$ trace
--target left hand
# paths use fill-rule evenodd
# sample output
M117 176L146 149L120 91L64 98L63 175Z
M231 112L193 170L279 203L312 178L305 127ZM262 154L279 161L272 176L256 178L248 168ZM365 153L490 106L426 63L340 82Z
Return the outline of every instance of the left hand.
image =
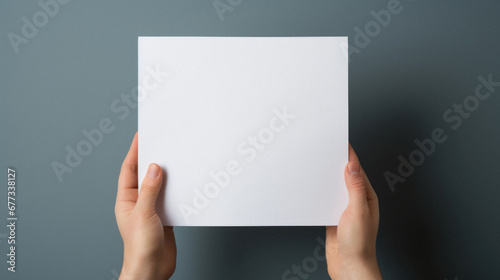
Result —
M138 141L137 132L122 166L118 182L118 189L115 207L115 214L118 226L124 245L124 253L123 264L120 279L169 279L174 272L176 264L176 248L173 227L164 227L155 209L156 200L161 188L163 177L163 173L160 167L154 163L150 165L141 186L140 194L138 194L138 180L137 167L138 149L137 145Z

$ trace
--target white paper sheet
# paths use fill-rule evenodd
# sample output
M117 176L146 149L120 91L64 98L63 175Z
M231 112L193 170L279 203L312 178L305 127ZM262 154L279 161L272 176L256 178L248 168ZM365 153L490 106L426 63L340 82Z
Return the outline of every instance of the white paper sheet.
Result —
M185 226L303 226L336 225L348 201L344 178L344 169L348 159L348 62L346 56L347 37L139 37L138 54L139 109L139 186L150 163L157 163L166 171L167 179L157 203L157 208L164 225Z

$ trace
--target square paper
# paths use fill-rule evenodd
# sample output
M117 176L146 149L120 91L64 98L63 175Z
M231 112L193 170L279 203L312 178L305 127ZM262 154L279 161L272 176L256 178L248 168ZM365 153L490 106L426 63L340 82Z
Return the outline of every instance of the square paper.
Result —
M164 225L183 226L307 226L336 225L348 201L344 178L344 169L348 159L348 84L347 37L139 37L138 53L139 173L139 187L150 163L158 163L166 172L167 178L157 202L157 209Z

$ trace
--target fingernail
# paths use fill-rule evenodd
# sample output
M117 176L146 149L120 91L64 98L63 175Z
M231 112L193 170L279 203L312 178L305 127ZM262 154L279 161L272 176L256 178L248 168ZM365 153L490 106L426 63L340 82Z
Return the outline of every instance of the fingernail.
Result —
M154 179L158 177L160 170L159 166L155 164L150 164L150 165L147 171L147 176L152 179Z
M349 174L353 175L355 174L359 174L360 172L360 166L359 162L355 161L353 161L348 163L348 170Z

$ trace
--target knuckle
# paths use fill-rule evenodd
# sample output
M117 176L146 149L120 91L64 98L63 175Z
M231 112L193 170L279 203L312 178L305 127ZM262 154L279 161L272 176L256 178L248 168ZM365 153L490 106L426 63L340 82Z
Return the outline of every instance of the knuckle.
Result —
M123 162L121 167L121 171L128 171L133 173L137 173L137 169L138 171L137 165L133 164L128 164L125 162Z
M155 192L157 191L157 187L158 187L156 183L149 180L145 180L142 185L141 188L141 192L146 192L150 193Z
M359 191L365 191L365 186L366 188L364 181L360 179L354 179L356 180L352 180L349 185L352 190Z

